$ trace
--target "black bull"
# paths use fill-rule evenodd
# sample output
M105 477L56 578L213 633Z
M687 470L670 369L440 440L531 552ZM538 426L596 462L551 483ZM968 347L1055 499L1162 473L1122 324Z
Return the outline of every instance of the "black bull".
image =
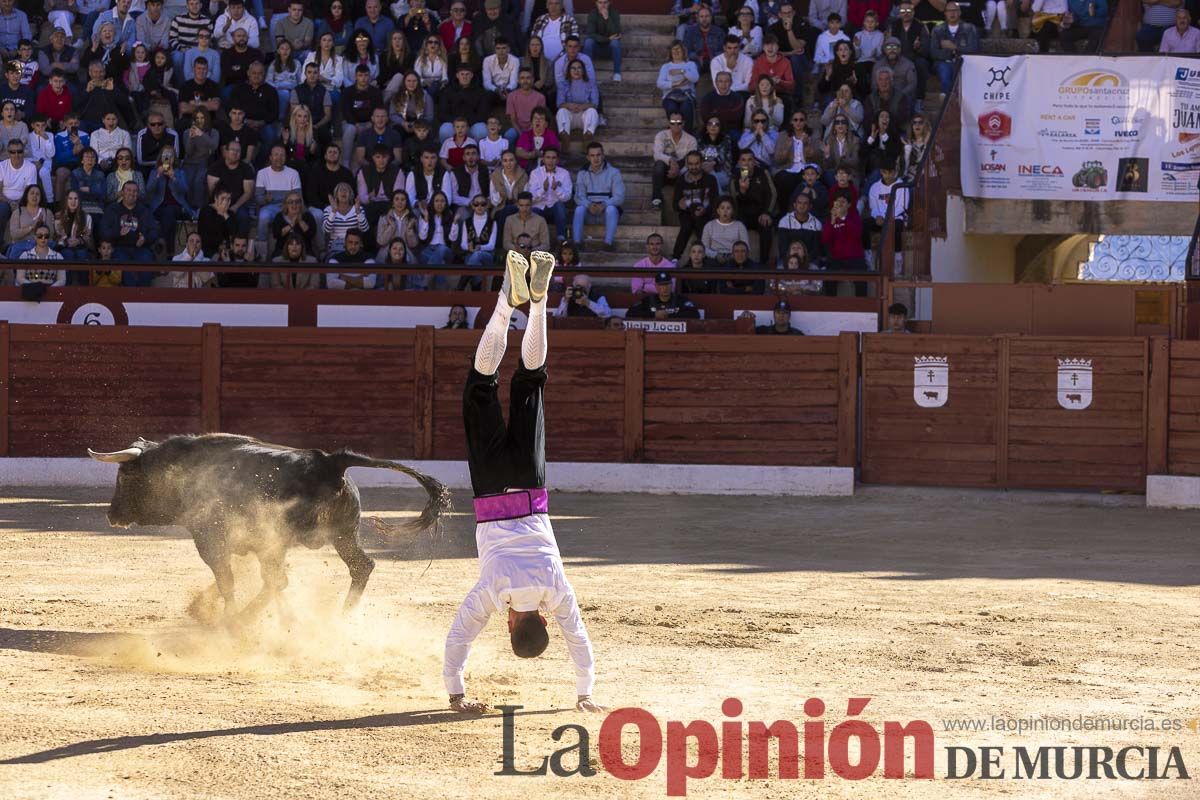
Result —
M263 576L263 591L244 609L247 614L259 611L287 585L285 558L287 549L300 544L315 549L331 543L350 571L351 584L345 603L347 609L358 603L374 565L358 541L361 510L359 490L345 472L350 467L390 468L414 478L426 491L429 499L418 519L392 529L417 533L437 524L450 506L449 492L440 482L404 465L343 451L331 453L277 446L239 435L212 434L199 436L173 436L158 444L140 439L127 449L112 453L88 452L96 460L119 464L116 489L107 514L110 525L180 525L190 530L202 560L212 569L228 615L234 609L234 583L230 555L255 553Z

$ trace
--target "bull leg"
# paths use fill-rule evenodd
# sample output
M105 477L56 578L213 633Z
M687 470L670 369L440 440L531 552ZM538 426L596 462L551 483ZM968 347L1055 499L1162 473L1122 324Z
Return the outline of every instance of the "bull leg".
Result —
M262 589L242 610L239 615L243 621L248 622L257 617L272 599L282 601L282 592L288 584L283 553L270 552L265 554L261 553L256 554L259 561L260 571L263 583Z
M351 577L351 584L344 605L344 611L350 611L357 605L362 595L370 575L376 564L365 552L359 543L357 524L353 529L348 530L337 535L332 542L337 552L349 569Z
M213 572L218 590L224 600L226 617L232 614L235 602L234 579L229 552L223 531L193 531L193 536L199 555Z

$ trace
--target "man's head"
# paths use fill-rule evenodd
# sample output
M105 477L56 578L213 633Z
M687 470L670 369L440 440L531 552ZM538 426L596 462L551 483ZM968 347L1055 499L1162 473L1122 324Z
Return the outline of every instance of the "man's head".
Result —
M341 148L339 144L335 143L331 143L325 147L324 161L327 167L332 167L336 168L340 163L341 157Z
M66 83L66 75L59 69L55 69L51 74L49 81L51 87L55 93L60 93L64 90Z
M603 146L598 142L592 142L587 145L586 151L589 167L593 172L598 172L602 169L604 161L604 153Z
M236 166L240 162L242 153L242 147L240 141L232 139L225 145L224 152L226 165L230 167Z
M523 91L527 91L531 90L534 84L534 77L531 69L522 66L518 73L518 88Z
M131 5L131 0L116 0L115 5L117 11L121 14L127 14Z
M732 86L732 75L728 72L721 71L716 77L715 82L716 91L723 96L729 94Z
M156 138L162 138L165 134L165 118L161 113L150 113L147 118L147 128L150 134Z
M494 53L497 57L498 61L505 63L510 52L510 45L508 41L505 37L501 36L496 38L494 45Z
M772 62L777 56L779 49L779 43L774 35L769 34L764 38L763 45L763 51Z
M126 182L122 187L121 192L121 198L122 202L127 208L131 209L137 204L139 195L139 189L137 183L131 180Z
M73 132L78 129L80 122L79 112L71 111L66 114L63 119L63 123L64 129L68 132Z
M151 20L157 22L161 16L163 9L163 0L147 0L146 5L146 12Z
M485 0L484 7L485 13L488 19L495 20L499 18L501 11L501 0Z
M806 194L797 194L793 202L793 210L797 219L801 221L806 221L809 215L811 208L811 198Z
M827 18L827 27L830 32L836 34L840 29L842 25L842 19L839 13L830 13Z
M254 88L260 87L263 83L265 79L265 67L260 61L253 61L247 69L247 78L250 86Z
M463 150L463 157L464 165L469 171L473 171L478 166L479 158L479 149L477 145L473 144L468 144Z
M14 4L13 0L0 0L0 11L6 15L12 12Z
M559 155L557 150L551 147L547 147L543 152L543 166L547 172L553 172L557 169Z
M320 75L319 68L315 61L306 64L304 70L305 82L311 87L315 87L319 81Z
M249 240L245 234L239 233L232 236L230 249L232 260L245 260L249 251Z
M737 164L740 169L745 170L753 171L756 165L756 160L752 152L748 150L742 150L738 156Z
M1186 32L1187 28L1190 27L1191 17L1189 10L1182 7L1176 10L1175 19L1176 28L1177 28L1179 32Z
M20 167L24 161L25 145L18 139L13 139L8 142L7 151L11 164L15 167Z
M355 70L355 86L359 91L364 91L368 88L370 79L370 67L364 64L359 64Z
M510 633L510 641L514 654L522 658L534 658L539 656L545 651L549 641L546 618L538 611L517 612L510 607L508 618L508 625Z
M572 35L566 41L564 47L564 51L567 55L565 63L569 64L571 60L577 58L581 51L582 47L578 36Z
M660 301L666 302L670 299L672 292L672 280L669 272L658 272L655 278L655 291Z
M362 233L355 229L352 229L346 233L344 246L346 254L355 255L362 251L363 243Z
M470 87L473 77L473 68L468 64L464 63L459 65L456 71L456 77L461 88L465 89Z
M193 17L201 13L202 4L202 0L186 0L186 6L188 14L192 15Z
M961 17L961 10L957 2L950 0L945 7L944 13L947 24L952 25L957 25Z
M373 22L378 20L381 12L381 5L379 0L366 0L364 7L365 7L366 16Z
M247 49L249 40L247 31L243 28L237 28L233 30L231 37L235 47L239 52Z
M563 14L563 4L562 0L547 0L546 5L547 11L552 19L557 19Z
M889 61L894 62L899 58L901 51L901 41L896 37L890 36L885 39L883 48L885 56Z
M209 66L207 60L203 57L197 57L193 63L193 79L198 84L202 84L207 80L209 72Z
M66 32L60 27L56 26L52 31L50 37L50 42L53 49L57 51L63 49L66 43Z
M739 265L746 263L749 259L749 247L747 243L739 240L735 242L732 248L732 262Z
M436 169L438 157L437 152L423 151L420 156L420 160L421 166L425 174L433 174Z
M517 197L517 206L519 216L523 219L528 219L532 213L533 198L530 192L525 191L519 193Z
M791 308L788 302L784 299L780 299L773 309L773 318L775 327L784 330L790 327L791 313Z
M696 19L700 30L707 32L712 24L713 18L712 11L706 6L701 5L696 14ZM0 0L0 3L5 2L5 0Z
M646 241L646 247L647 255L654 259L661 257L664 240L660 234L655 233L650 235Z
M226 11L232 20L239 20L245 15L245 9L244 0L229 0Z
M304 12L304 3L296 0L291 0L288 5L288 18L293 24L297 24L302 21Z
M693 180L699 179L703 169L703 155L698 151L691 151L685 157L685 167L688 174Z
M282 171L286 163L286 147L281 143L276 143L271 147L269 155L270 168L276 172Z
M730 35L725 38L723 48L723 53L728 60L736 60L740 52L740 41L737 36Z
M897 302L892 304L887 311L887 330L892 331L905 331L907 326L908 310L906 306L902 303Z
M386 130L388 123L388 111L384 108L376 108L372 111L371 118L371 122L375 131L381 133Z
M590 277L584 274L576 274L572 280L572 286L583 290L585 294L590 292L592 284Z
M892 93L893 83L894 78L892 69L883 68L876 71L876 87L879 93L884 95Z

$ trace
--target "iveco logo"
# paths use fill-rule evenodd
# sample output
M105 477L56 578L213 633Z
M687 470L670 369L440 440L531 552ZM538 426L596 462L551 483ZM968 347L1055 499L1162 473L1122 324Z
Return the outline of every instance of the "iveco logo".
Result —
M1118 130L1114 132L1114 136L1120 138L1135 138L1139 136L1139 130L1128 130L1126 131Z

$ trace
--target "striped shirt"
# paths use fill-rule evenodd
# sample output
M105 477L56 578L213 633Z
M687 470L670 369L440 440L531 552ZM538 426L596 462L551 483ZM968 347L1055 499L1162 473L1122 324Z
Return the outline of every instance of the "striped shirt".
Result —
M328 205L324 210L323 229L325 236L328 254L335 254L341 252L344 248L345 235L351 230L367 231L369 227L365 212L361 206L354 206L345 213L336 211Z
M199 30L205 30L212 32L212 19L202 14L195 19L185 13L175 17L171 22L169 30L169 39L172 49L182 51L197 45Z

